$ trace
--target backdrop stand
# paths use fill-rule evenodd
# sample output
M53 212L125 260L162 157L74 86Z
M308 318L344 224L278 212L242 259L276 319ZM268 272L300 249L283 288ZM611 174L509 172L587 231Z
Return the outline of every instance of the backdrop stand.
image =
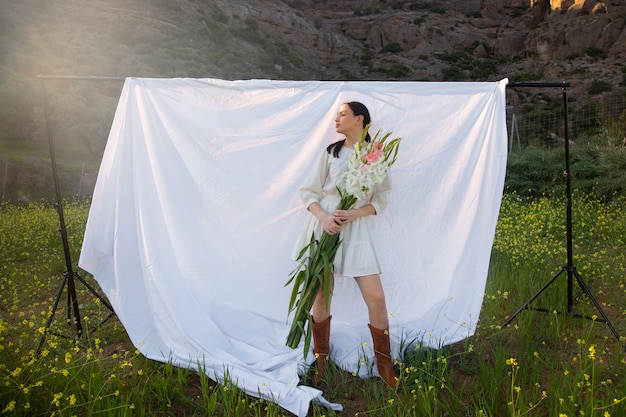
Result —
M503 324L503 327L508 326L518 315L522 311L529 308L529 304L539 297L543 292L563 274L567 272L567 308L566 312L557 312L557 314L565 314L574 317L586 319L606 323L610 330L621 344L621 340L620 336L603 309L601 305L591 291L589 287L578 272L576 267L573 262L572 225L572 207L569 140L568 112L567 101L567 88L570 84L566 82L560 83L530 82L524 83L515 83L513 82L508 84L509 87L561 87L562 91L563 111L565 138L565 169L564 174L566 185L566 197L565 201L566 211L566 233L567 263L548 281ZM602 319L578 314L574 312L573 301L573 287L574 277L577 283L590 300L598 311ZM544 312L550 312L548 309L536 308L533 310Z
M81 276L73 268L68 240L61 195L55 154L54 141L52 133L48 108L47 90L45 84L45 79L56 78L69 79L73 77L39 77L41 80L44 110L51 161L52 170L56 196L56 208L59 216L60 224L60 232L62 240L65 258L66 270L63 275L63 279L61 283L53 305L52 310L45 327L37 351L37 355L41 352L47 332L63 337L69 338L68 336L61 334L50 332L50 328L60 301L62 295L66 286L68 295L67 304L67 320L68 324L73 322L76 332L75 338L78 339L83 335L83 328L80 313L75 280L77 280L85 286L111 313L102 321L101 325L115 314L113 308L107 300L103 297ZM77 78L80 79L92 79L91 78Z

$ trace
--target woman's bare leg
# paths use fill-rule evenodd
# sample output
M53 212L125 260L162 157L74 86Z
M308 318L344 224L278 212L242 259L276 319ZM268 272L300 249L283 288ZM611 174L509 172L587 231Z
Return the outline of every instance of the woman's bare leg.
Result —
M356 278L358 284L368 309L370 322L369 326L372 337L374 351L378 372L382 379L391 387L395 387L398 383L398 377L393 367L391 352L390 336L388 327L389 323L388 318L384 293L379 275L375 274Z
M370 324L379 329L386 329L389 323L385 297L379 274L373 274L356 278L355 278L367 307L369 316Z
M331 273L330 277L331 281L330 286L330 291L328 303L326 300L323 288L320 288L316 297L313 304L312 310L312 314L314 322L319 323L327 319L330 315L332 297L332 293L334 286L334 277Z

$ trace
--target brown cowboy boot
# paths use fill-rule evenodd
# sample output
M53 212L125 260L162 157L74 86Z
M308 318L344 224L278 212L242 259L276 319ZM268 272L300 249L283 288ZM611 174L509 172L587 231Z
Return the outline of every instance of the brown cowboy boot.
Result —
M330 328L331 316L319 323L315 323L311 315L312 333L314 346L313 350L316 355L314 380L320 381L324 376L326 371L326 363L329 359L330 350L329 346Z
M369 324L367 325L370 329L373 341L376 362L379 374L384 381L391 387L395 387L398 383L398 378L393 368L390 351L390 340L388 328L383 330L374 327Z

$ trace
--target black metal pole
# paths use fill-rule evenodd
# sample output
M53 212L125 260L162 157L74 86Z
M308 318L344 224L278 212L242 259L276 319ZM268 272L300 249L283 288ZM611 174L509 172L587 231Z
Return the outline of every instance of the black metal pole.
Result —
M67 237L67 232L63 209L62 200L58 176L58 172L55 154L54 141L50 121L48 106L47 89L44 81L41 82L42 87L44 110L51 161L52 170L56 196L56 207L58 212L60 224L60 230L63 246L66 266L67 270L65 274L66 276L62 285L67 283L68 291L68 320L72 320L72 310L77 333L77 339L81 336L83 331L82 326L74 279L74 273L72 265L71 254ZM48 322L49 326L55 313L54 308Z
M43 80L61 80L84 81L125 81L127 77L117 77L95 76L83 76L61 75L40 75L36 77Z
M613 334L620 343L622 339L588 286L577 271L573 261L573 232L572 209L572 195L570 161L569 125L567 92L568 82L526 82L512 83L507 85L511 87L561 87L562 91L564 131L565 145L565 168L564 175L565 179L566 195L565 203L566 207L566 240L567 264L549 280L528 300L511 316L507 319L503 326L504 327L510 324L517 316L522 311L528 308L529 304L533 301L559 277L562 273L567 272L567 309L566 314L573 317L597 320L593 318L574 313L573 283L575 278L580 287L592 302L602 317L599 321L606 323ZM538 308L536 310L544 312L549 312L545 309ZM626 351L626 344L624 348Z
M570 151L568 117L568 112L567 93L565 88L562 89L564 118L565 140L564 149L565 147L565 168L566 198L565 202L566 206L566 228L567 274L568 278L567 283L567 309L568 313L573 313L573 270L574 266L573 259L573 247L572 204L572 199L570 165Z
M47 88L45 84L46 80L67 80L90 81L123 81L127 78L119 77L98 77L41 75L37 77L41 80L43 103L50 153L52 169L56 195L56 207L58 212L60 224L60 229L67 271L63 275L63 279L53 305L51 313L47 321L37 352L39 354L43 346L46 334L49 330L61 297L66 285L68 292L68 303L67 308L68 322L72 322L72 312L76 330L76 340L82 336L83 329L77 295L75 278L80 281L93 295L97 297L110 312L109 316L103 320L101 325L115 314L114 310L110 303L74 270L72 261L63 209L54 144L49 112Z
M566 88L570 86L570 82L509 82L507 85L510 87L559 87Z

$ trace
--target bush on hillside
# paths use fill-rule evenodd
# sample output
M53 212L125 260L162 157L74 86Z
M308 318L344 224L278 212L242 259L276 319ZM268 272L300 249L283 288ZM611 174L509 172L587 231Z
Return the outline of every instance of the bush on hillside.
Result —
M601 201L611 201L624 192L626 185L626 147L617 147L571 146L570 151L570 175L572 188L586 195L594 195ZM519 152L512 152L508 157L505 192L532 197L554 194L565 194L566 179L564 175L565 169L565 154L563 148L544 149L535 147L528 147Z

